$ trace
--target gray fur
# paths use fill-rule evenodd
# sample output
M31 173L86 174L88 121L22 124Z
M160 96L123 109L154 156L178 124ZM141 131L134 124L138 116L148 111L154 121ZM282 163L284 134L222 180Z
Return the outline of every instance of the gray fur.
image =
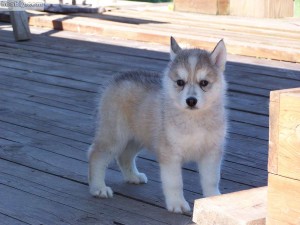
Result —
M140 71L142 70L138 71L130 71L117 75L114 79L115 84L119 84L123 82L132 82L142 86L147 89L152 89L157 90L162 88L162 75L158 73L146 71Z

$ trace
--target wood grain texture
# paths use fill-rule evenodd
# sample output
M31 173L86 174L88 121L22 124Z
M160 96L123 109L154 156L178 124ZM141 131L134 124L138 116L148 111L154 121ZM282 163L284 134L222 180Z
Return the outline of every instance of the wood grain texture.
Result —
M249 190L238 192L207 198L199 199L195 201L193 217L194 222L200 225L209 225L213 224L224 225L265 225L266 212L267 204L267 187L260 188L252 189Z
M267 225L300 225L300 181L276 175L269 173L268 190L268 208Z
M299 87L294 89L288 89L277 91L271 92L270 99L270 109L269 152L269 158L268 169L270 173L276 174L300 180L300 155L299 151L300 145L300 132L299 128L300 124L300 91Z
M208 14L217 14L218 10L218 0L188 0L190 1L182 0L174 0L174 9L175 11L188 12L194 12Z
M266 5L264 4L266 0L231 0L230 3L230 15L248 17L256 17L260 18L264 17L265 13L264 14Z
M265 0L265 8L264 17L271 18L278 18L289 17L293 17L294 13L294 0Z
M15 164L2 160L0 163L1 172L0 177L1 184L9 186L12 190L7 193L13 193L13 189L18 189L14 191L19 194L31 195L33 200L29 201L30 202L38 201L40 205L46 202L44 209L40 209L45 214L31 218L21 218L21 213L19 212L22 207L29 208L26 213L31 214L30 210L35 210L38 212L37 207L24 207L28 202L20 202L20 206L16 207L15 216L28 222L34 223L37 219L42 223L47 224L67 224L68 222L72 224L105 224L105 225L117 223L126 224L133 224L133 221L139 221L143 224L161 225L166 223L161 221L145 217L140 213L142 209L150 211L151 209L154 214L159 213L154 217L163 216L154 206L150 207L126 198L122 196L115 196L114 205L110 204L109 200L101 200L91 197L87 191L87 186L74 181L67 180L60 177L51 175L37 170L33 170L23 166ZM126 204L126 200L131 202L131 208L129 211L118 208L117 205ZM5 211L11 215L10 208ZM110 215L114 211L114 218ZM51 210L54 215L45 215L51 214ZM56 207L56 212L52 209ZM165 211L165 216L168 214ZM20 199L18 195L15 196ZM48 223L44 221L49 221ZM0 209L1 211L1 202Z
M294 1L292 0L231 0L230 3L230 15L241 16L251 17L264 18L275 18L292 17L293 15L294 5Z
M284 93L280 94L280 107L278 147L277 149L278 153L278 175L285 176L294 179L300 180L300 125L300 88L297 92L289 93Z
M268 167L268 171L272 173L277 174L278 172L278 149L277 151L278 145L278 132L279 118L280 92L276 91L272 91L271 90L270 95L269 122L269 146Z

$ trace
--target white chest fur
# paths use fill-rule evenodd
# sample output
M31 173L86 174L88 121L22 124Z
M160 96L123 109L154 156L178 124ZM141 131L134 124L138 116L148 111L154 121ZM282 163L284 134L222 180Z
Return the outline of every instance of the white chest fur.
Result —
M168 142L171 144L173 153L177 154L185 161L189 161L198 160L204 153L212 151L219 151L219 147L223 144L224 140L225 131L226 127L225 120L221 119L207 118L196 118L187 116L185 117L177 118L169 123L166 128L166 137L168 138Z

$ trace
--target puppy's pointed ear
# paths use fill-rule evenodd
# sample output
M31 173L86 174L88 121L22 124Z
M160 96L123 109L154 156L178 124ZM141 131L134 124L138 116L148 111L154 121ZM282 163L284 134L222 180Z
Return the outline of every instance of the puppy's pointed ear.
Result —
M220 40L212 52L210 56L211 60L214 66L215 65L218 69L218 70L223 72L225 69L226 61L227 57L227 53L225 45L223 40L224 39Z
M173 60L181 49L179 45L178 45L176 41L172 36L170 39L170 59Z

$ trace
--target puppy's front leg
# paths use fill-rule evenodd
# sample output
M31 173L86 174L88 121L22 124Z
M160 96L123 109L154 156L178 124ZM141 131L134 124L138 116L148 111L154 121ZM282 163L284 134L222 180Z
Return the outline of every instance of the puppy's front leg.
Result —
M222 153L223 152L220 151L216 152L209 152L203 156L201 160L198 164L199 171L200 175L200 178L203 194L206 197L218 195L220 195L219 186L222 158Z
M190 211L190 207L188 203L185 199L183 195L183 186L182 177L181 166L181 162L180 162L176 160L167 160L169 161L160 163L161 177L166 204L168 211L176 213L181 213L185 212Z

